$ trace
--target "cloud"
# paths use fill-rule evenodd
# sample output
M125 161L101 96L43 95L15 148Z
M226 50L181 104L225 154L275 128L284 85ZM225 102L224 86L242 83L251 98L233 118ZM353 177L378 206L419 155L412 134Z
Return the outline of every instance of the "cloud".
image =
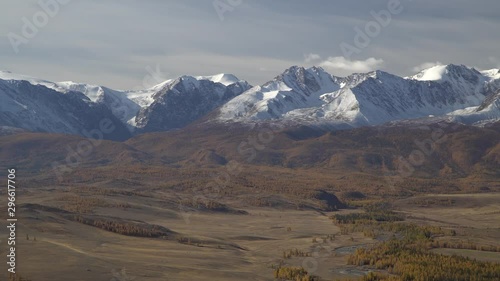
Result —
M444 65L441 62L437 61L435 62L426 62L412 68L412 71L417 72L419 72L425 69L427 69L435 66L442 65Z
M321 60L321 56L317 54L309 53L310 54L305 54L304 56L304 60L306 63L310 63L312 62Z
M386 0L363 1L363 8L359 9L359 1L335 1L321 0L321 5L312 5L308 2L299 0L277 1L253 0L224 13L225 21L221 22L211 1L188 0L180 1L98 1L73 1L61 8L59 12L29 44L22 45L20 56L15 55L6 36L9 32L22 33L23 16L32 21L33 15L41 10L36 0L2 1L2 9L10 12L0 15L0 68L55 81L73 80L104 85L114 88L132 88L142 84L142 79L147 73L145 67L159 65L172 75L210 75L216 73L232 73L255 84L262 84L292 65L331 65L338 75L350 74L354 71L373 70L373 65L358 67L367 58L383 58L383 70L403 76L413 75L412 67L427 61L439 61L475 66L481 69L499 68L500 62L487 60L490 55L499 59L500 36L490 36L498 33L500 0L483 0L481 6L472 1L455 1L451 6L448 0L422 1L413 1L403 14L395 17L397 24L392 24L376 38L372 38L370 46L363 49L362 57L350 58L361 59L361 63L346 61L339 67L339 60L328 59L328 55L332 57L343 56L338 42L353 42L353 27L364 25L371 17L369 11L379 11ZM447 10L446 16L439 11ZM258 71L262 67L268 71Z
M342 74L346 75L351 74L355 72L367 72L375 70L382 66L384 62L382 59L370 58L363 60L350 60L340 56L338 57L330 57L326 60L320 63L319 66L338 74Z

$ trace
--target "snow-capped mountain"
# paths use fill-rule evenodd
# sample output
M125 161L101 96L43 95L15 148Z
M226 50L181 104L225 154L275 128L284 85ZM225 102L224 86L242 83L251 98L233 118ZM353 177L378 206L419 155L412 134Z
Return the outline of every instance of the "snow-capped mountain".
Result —
M133 94L127 91L119 91L96 85L77 83L69 81L61 82L53 82L32 77L24 75L15 74L10 72L0 71L0 79L7 81L26 81L33 85L38 85L46 87L60 93L79 92L83 94L92 102L106 105L118 119L125 123L132 118L134 118L140 109L139 102L143 100L147 100L152 93L146 92L137 94L136 100L133 100L128 96Z
M453 120L469 124L481 125L492 121L500 119L500 69L494 69L483 71L477 71L476 69L463 66L449 65L440 65L425 70L410 78L422 81L432 81L449 86L454 92L471 93L481 93L484 97L479 104L474 102L471 106L462 108L451 112L447 114Z
M41 85L34 85L27 81L21 80L0 80L0 126L14 127L36 132L48 132L92 136L94 130L102 127L102 121L106 119L107 123L112 122L112 127L111 131L106 130L101 137L113 140L123 140L132 136L123 123L115 117L112 113L105 105L91 102L86 96L79 92L71 91L64 94Z
M81 92L90 99L94 103L106 105L119 120L128 125L128 121L134 118L142 107L138 103L129 97L130 92L114 90L106 87L73 82L69 81L56 83L58 90L66 93L72 91ZM143 99L147 99L147 93L142 94ZM133 127L129 126L129 130L133 131Z
M486 97L480 105L456 111L450 114L456 120L464 123L471 124L481 125L489 123L495 120L500 120L500 69L494 69L492 70L481 72L488 80L484 89L485 91Z
M233 98L244 92L250 88L249 84L245 81L241 81L231 75L218 75L209 77L199 77L183 76L164 84L156 90L153 96L154 102L147 107L142 108L135 119L134 125L140 132L163 131L174 129L181 128L195 121L223 104Z
M230 101L220 109L218 120L225 122L255 122L261 120L283 120L301 123L331 125L341 127L375 125L397 120L403 120L434 116L447 116L448 118L475 123L483 118L494 119L498 110L494 103L487 106L483 105L491 91L491 87L499 82L498 71L493 70L483 72L461 65L448 65L430 68L410 77L404 78L380 71L353 75L343 78L330 75L320 68L313 67L308 69L294 66L264 85L255 87ZM494 113L483 114L486 108ZM472 114L478 118L465 118Z
M50 118L44 121L36 116L50 116L57 112L60 102L51 106L50 102L59 102L46 98L45 93L57 94L62 99L73 97L92 108L106 108L132 133L148 131L159 131L180 128L201 117L235 96L249 89L248 83L230 74L220 74L212 76L202 76L198 77L184 76L177 79L168 80L148 89L133 91L114 90L103 86L71 82L53 82L4 71L0 71L0 83L11 86L0 88L3 106L0 111L0 125L13 126L29 130L75 134L81 134L81 128L76 124L64 126L60 125L60 121L65 119L65 116L52 116L58 125L50 124ZM18 103L25 93L13 91L11 85L23 84L25 89L34 95L33 101L43 99L43 103L47 102L46 108L41 109L39 104L29 101ZM19 115L28 114L35 124L26 121L15 124L11 120L22 118L12 116L13 109ZM68 107L68 115L74 114ZM96 116L90 116L86 119L92 119ZM10 105L14 105L12 111Z
M231 100L221 108L220 118L226 120L240 121L241 120L260 120L285 118L288 114L298 113L302 110L318 107L323 104L322 95L339 90L341 80L332 76L320 68L314 68L306 69L294 66L289 69L271 81L261 86L254 87L243 94Z
M111 118L118 124L115 139L122 139L133 134L170 130L184 127L206 116L205 121L223 123L280 122L339 128L347 128L426 118L443 119L477 125L500 120L500 69L481 71L462 65L439 65L422 71L410 77L401 77L381 71L353 74L347 77L335 77L319 67L306 68L294 66L263 85L254 87L230 74L220 74L212 76L183 76L165 81L148 89L131 91L110 89L102 86L71 82L56 82L0 71L0 126L16 127L31 131L81 134L85 130L98 128L98 121L103 118Z

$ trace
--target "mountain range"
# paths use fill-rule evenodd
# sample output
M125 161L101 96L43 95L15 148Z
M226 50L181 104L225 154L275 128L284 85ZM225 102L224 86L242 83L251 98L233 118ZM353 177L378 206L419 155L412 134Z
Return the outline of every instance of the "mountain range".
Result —
M193 123L214 124L252 124L266 122L343 129L394 123L412 120L451 121L480 126L500 120L500 69L481 71L462 65L437 65L408 77L400 77L380 70L367 73L356 73L346 77L337 77L318 67L305 68L296 66L291 67L265 84L252 87L249 83L230 74L197 77L183 76L163 82L146 90L115 90L102 86L70 82L53 82L0 70L0 126L23 129L27 131L71 134L86 136L99 127L103 119L113 123L113 129L105 138L113 140L124 140L140 133L168 131L183 128Z

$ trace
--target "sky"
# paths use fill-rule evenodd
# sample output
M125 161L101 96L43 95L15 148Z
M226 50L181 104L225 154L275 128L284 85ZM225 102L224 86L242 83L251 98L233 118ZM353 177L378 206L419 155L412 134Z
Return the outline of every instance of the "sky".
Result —
M0 0L0 69L54 81L73 81L102 85L117 89L143 89L181 75L208 75L228 72L255 85L267 82L293 65L320 66L335 76L345 76L355 72L366 72L377 69L403 76L409 75L436 64L463 64L480 69L500 68L500 1L496 0L354 0L348 1L326 0L108 0L32 0L14 1Z

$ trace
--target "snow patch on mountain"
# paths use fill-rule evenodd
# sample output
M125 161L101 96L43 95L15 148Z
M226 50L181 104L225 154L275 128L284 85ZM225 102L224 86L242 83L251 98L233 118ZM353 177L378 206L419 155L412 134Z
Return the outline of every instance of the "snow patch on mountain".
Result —
M484 75L484 76L490 78L488 79L495 80L500 79L500 69L493 69L489 70L485 70L480 72Z
M226 86L228 86L232 84L234 84L240 81L237 77L231 74L228 74L222 73L220 74L219 74L211 76L199 76L195 78L198 80L208 80L216 83L220 83Z
M498 98L483 108L479 107L472 107L460 110L455 111L449 114L448 115L454 118L454 121L462 122L463 123L481 126L490 123L500 120L500 99Z
M412 77L411 78L415 80L424 81L436 81L443 80L443 79L447 72L447 66L445 65L437 65L430 68L424 70Z

